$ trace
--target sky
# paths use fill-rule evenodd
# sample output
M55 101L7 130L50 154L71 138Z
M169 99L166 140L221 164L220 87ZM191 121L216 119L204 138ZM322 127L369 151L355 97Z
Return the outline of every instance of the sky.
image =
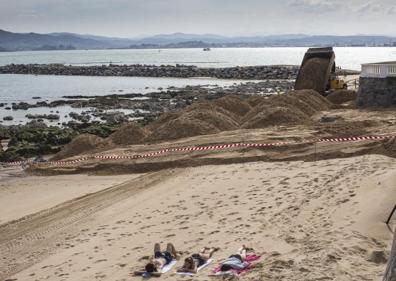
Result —
M181 32L185 33L204 34L208 33L229 36L272 35L276 34L347 35L363 34L396 35L396 0L242 0L0 0L0 29L16 32L36 32L40 33L59 32L68 32L132 38L158 34Z

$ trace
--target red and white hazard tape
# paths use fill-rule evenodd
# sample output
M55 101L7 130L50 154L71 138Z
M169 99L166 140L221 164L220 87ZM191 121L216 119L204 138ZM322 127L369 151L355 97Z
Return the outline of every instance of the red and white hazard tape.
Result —
M144 154L132 155L96 155L84 157L78 159L66 161L52 161L32 164L38 165L43 165L66 166L71 165L92 159L107 160L128 160L146 158L155 157L174 152L197 151L220 150L235 148L268 147L277 147L307 143L348 142L352 142L374 140L381 140L393 138L396 136L394 135L384 135L380 136L360 136L354 137L332 138L324 138L313 140L299 141L301 142L293 141L284 142L266 143L239 143L204 146L198 146L174 148L165 149ZM30 161L17 161L13 162L0 163L10 166L17 166L30 163L33 163Z
M348 142L357 141L376 140L381 140L391 138L395 136L391 136L387 135L389 136L362 136L354 137L336 138L325 138L319 139L318 143L319 142Z
M0 163L1 164L9 166L20 166L26 163L26 161L14 161L10 162L4 162Z

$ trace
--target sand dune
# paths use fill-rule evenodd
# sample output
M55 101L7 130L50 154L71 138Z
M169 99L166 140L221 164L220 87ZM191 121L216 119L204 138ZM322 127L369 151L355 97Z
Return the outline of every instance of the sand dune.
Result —
M244 276L244 280L380 280L385 268L384 259L390 247L392 235L383 222L394 203L396 174L396 159L372 155L345 159L338 159L313 162L281 162L273 163L257 162L160 171L142 175L125 183L93 193L78 199L72 200L9 225L0 225L0 279L37 280L141 280L130 275L132 271L144 263L143 258L151 253L154 242L173 242L178 249L191 253L206 245L222 247L214 256L216 261L230 254L243 243L247 243L263 256L260 266ZM164 280L186 280L172 272L160 278ZM214 264L195 278L198 280L208 280L207 274ZM55 186L62 178L53 178L51 185ZM20 180L20 184L31 181L28 177ZM80 176L79 182L85 180L84 176ZM30 196L37 196L37 192L32 192Z

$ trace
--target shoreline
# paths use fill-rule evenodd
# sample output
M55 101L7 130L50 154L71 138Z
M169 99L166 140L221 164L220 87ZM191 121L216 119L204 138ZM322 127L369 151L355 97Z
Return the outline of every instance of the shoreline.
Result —
M16 145L18 141L22 143L22 149L26 156L32 156L30 151L40 151L28 144L23 144L24 140L37 142L35 135L40 139L44 132L56 136L57 140L42 140L39 145L45 147L44 152L49 153L57 152L60 146L66 144L75 136L82 133L90 133L103 137L107 137L124 123L131 121L135 121L143 126L157 119L161 114L178 111L196 102L200 101L217 99L229 95L237 95L245 99L254 94L268 95L272 93L286 92L293 87L293 81L281 80L268 80L255 83L248 82L227 87L215 86L189 86L180 88L172 87L161 91L144 94L125 94L121 93L102 96L64 96L62 100L47 102L39 100L34 103L22 102L2 105L4 114L3 119L13 119L13 112L25 115L26 124L8 125L0 125L0 139L16 137L12 144ZM14 155L2 160L19 160L21 155ZM26 139L20 137L30 133L34 136ZM66 106L70 108L69 113L62 109ZM32 110L41 112L31 112Z

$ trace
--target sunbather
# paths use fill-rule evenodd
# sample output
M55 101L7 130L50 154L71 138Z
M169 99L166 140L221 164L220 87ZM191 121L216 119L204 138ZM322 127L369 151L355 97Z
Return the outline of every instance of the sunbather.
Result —
M223 262L221 264L220 271L224 272L227 271L234 269L238 270L242 270L246 268L251 264L247 262L246 261L246 253L247 249L244 244L237 252L236 254L232 255Z
M214 252L218 250L218 248L216 248L204 247L200 252L196 254L192 254L191 256L186 258L182 267L177 270L178 272L191 273L197 273L198 268L205 264L212 256Z
M161 276L163 267L171 263L173 260L178 258L178 255L175 248L173 244L169 243L168 242L166 251L161 252L160 244L156 243L154 247L154 255L146 265L144 269L137 271L134 272L135 275L139 275L148 274L158 277Z

